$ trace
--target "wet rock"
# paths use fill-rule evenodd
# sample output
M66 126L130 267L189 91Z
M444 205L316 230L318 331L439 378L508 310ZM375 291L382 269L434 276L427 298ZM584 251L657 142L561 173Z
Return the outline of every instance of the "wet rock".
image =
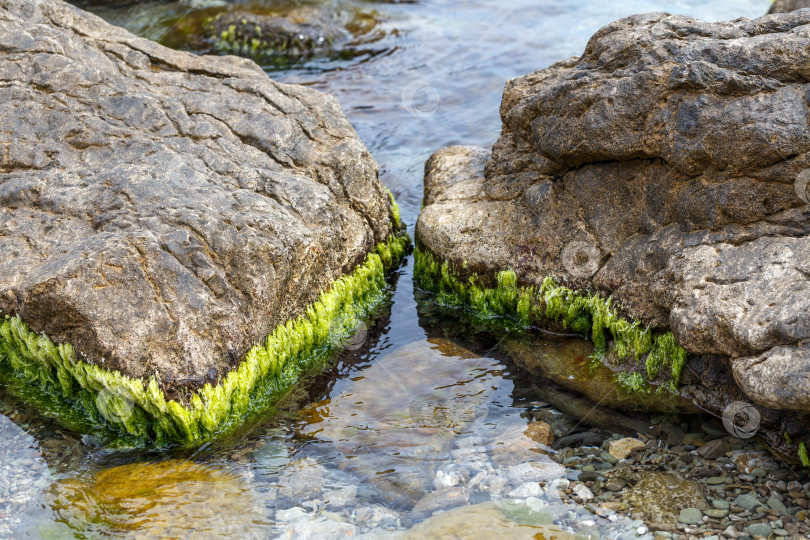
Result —
M627 458L634 450L645 448L645 443L640 440L632 438L623 438L610 443L609 448L609 452L614 458L619 460Z
M438 491L445 488L457 486L462 480L461 476L454 471L444 474L443 471L438 471L435 479L434 480L434 486Z
M579 446L600 446L606 437L605 435L591 431L587 431L566 436L556 440L553 446L556 449Z
M722 366L735 357L734 374L749 402L785 410L810 410L806 380L810 371L810 355L804 343L810 336L810 205L803 189L810 165L810 137L806 97L808 89L802 78L810 11L708 24L689 17L658 13L638 15L613 22L595 34L582 55L508 82L500 109L504 127L490 157L466 147L441 149L426 163L426 203L416 227L417 241L425 251L448 261L462 279L473 273L491 281L499 270L514 268L519 285L538 285L550 275L577 291L597 291L622 303L624 314L661 332L670 329L677 342L690 353ZM652 382L679 374L645 370L637 375ZM782 426L762 425L778 443ZM808 416L798 414L792 433L799 434ZM788 367L796 382L786 386L783 367ZM711 409L720 416L730 393ZM717 395L718 389L697 385L702 393ZM779 132L778 143L770 143L770 134ZM637 371L638 361L623 364ZM741 48L728 50L729 39Z
M606 481L604 488L612 492L616 492L620 491L624 488L626 484L623 480L616 478L611 478Z
M774 497L769 497L766 503L768 507L772 509L778 511L779 515L786 516L790 515L784 503L778 499Z
M641 395L620 391L615 384L616 373L606 365L592 366L590 360L594 351L592 343L579 339L551 339L547 336L525 336L520 339L507 339L500 345L514 360L516 364L538 377L555 382L559 385L586 396L603 407L619 410L640 410L669 413L680 412L686 413L696 411L690 402L670 393L654 393Z
M513 428L502 434L490 445L490 453L493 461L503 465L513 465L536 459L538 455L545 452L544 448L550 447L554 440L550 425L545 422L531 422L525 429L521 426Z
M528 438L541 445L550 446L554 443L554 435L549 424L545 422L530 422L524 433Z
M678 521L683 524L692 525L700 523L703 519L703 514L700 509L694 508L686 508L681 510L678 517Z
M438 510L451 508L466 504L469 498L469 494L464 490L460 488L447 488L429 493L419 500L413 508L413 513L431 513Z
M543 492L542 488L538 482L526 482L508 493L508 496L512 498L523 498L540 496Z
M760 501L754 496L749 494L742 494L736 498L734 502L734 506L750 511L762 505Z
M778 469L778 465L764 451L736 451L732 454L731 459L739 472L746 473L751 473L758 468L769 471Z
M535 461L524 463L508 467L505 472L510 481L514 483L537 482L549 482L554 479L561 478L565 475L565 468L551 461L546 462Z
M175 21L160 42L172 47L205 52L217 52L248 57L267 67L284 67L316 57L348 57L363 47L370 47L373 42L384 36L384 32L379 24L377 11L357 4L329 2L320 7L285 3L252 3L235 6L223 5L194 10Z
M767 538L770 536L773 531L772 527L766 524L762 523L758 523L747 526L746 530L751 537L757 537L759 536Z
M331 490L323 496L328 507L338 508L346 506L354 502L357 495L357 486L346 486L339 489Z
M0 3L0 32L12 46L0 46L0 123L4 141L0 159L0 313L18 315L37 333L45 333L57 342L73 344L78 359L143 381L154 375L169 399L219 381L236 366L251 347L264 341L273 329L305 311L331 283L348 272L392 232L389 197L378 178L378 167L332 97L305 87L275 83L253 62L230 57L205 57L172 50L138 37L58 0L35 2L7 0Z
M722 509L713 508L704 511L706 515L712 518L721 519L727 517L730 512L726 509Z
M704 458L709 459L716 459L725 454L727 447L726 442L722 439L716 439L707 443L698 449L698 453Z
M621 501L629 506L631 512L641 512L648 523L674 526L678 520L681 510L688 508L694 508L701 511L709 508L700 486L697 482L680 478L672 474L652 471L631 472L627 469L622 469L614 473L619 476L623 475L625 480L635 484L623 495Z
M380 527L385 528L394 526L399 518L399 514L392 510L379 505L366 506L358 507L355 512L356 519L356 523L361 526L369 528L373 528Z
M440 513L416 525L405 533L404 538L411 540L415 540L427 538L441 540L479 540L483 536L507 540L513 540L533 538L566 538L574 536L563 532L561 528L552 524L544 525L536 523L530 524L523 524L511 519L494 503L488 502L476 505L457 508Z
M311 13L288 14L287 17L255 14L248 11L236 10L218 14L204 24L204 31L213 38L215 48L223 52L245 56L261 56L282 55L297 57L327 49L331 46L333 40L340 35L329 23L320 19L318 10L307 10ZM307 21L300 23L293 22L296 16Z
M786 13L800 9L810 8L810 0L774 0L768 13L770 14L779 13Z
M278 480L279 486L278 494L291 500L297 502L320 496L326 483L327 469L312 458L307 458L293 462L288 466Z
M325 516L314 517L301 519L291 524L284 528L278 538L289 540L317 540L325 538L344 538L356 536L357 532L355 525Z
M134 533L152 538L184 536L190 530L215 530L220 535L262 539L266 534L264 521L267 513L264 505L238 475L206 465L184 460L171 459L154 463L136 463L114 467L99 472L86 481L67 479L55 483L46 494L46 500L57 516L81 530L91 526L103 536L130 536Z
M575 496L579 498L582 501L588 501L594 499L594 494L585 486L581 484L576 484L572 489Z

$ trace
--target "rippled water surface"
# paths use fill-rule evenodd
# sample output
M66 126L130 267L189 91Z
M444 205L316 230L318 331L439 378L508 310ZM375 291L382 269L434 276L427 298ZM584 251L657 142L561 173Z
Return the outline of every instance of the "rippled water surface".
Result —
M530 458L534 449L501 447L532 418L549 419L561 435L580 420L553 402L554 391L535 387L498 351L493 340L445 319L422 302L418 311L410 260L392 277L392 293L361 345L341 352L328 372L302 386L284 405L280 415L243 431L234 438L188 452L112 453L91 445L0 393L0 537L94 538L101 537L291 537L391 536L479 537L483 526L506 538L568 538L559 522L574 523L582 535L616 535L624 525L591 522L583 509L547 500L541 504L559 512L556 521L533 519L529 510L494 505L487 497L470 497L438 519L423 523L431 508L424 495L452 485L498 477L493 471ZM492 145L500 129L498 110L504 81L581 52L591 34L613 19L639 12L662 10L713 20L760 16L768 9L768 0L658 2L638 0L626 2L538 0L478 1L422 0L380 3L359 1L333 2L301 4L335 20L342 52L304 57L283 66L267 65L272 77L285 82L306 84L335 95L381 167L383 182L395 193L411 233L421 204L423 163L435 149L452 144ZM93 8L101 15L140 34L170 43L187 13L217 5L196 1L143 3L125 8Z

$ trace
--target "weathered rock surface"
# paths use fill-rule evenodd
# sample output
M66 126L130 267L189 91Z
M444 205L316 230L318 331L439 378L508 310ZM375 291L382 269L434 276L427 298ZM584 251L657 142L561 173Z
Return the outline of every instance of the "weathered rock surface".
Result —
M72 343L85 360L138 378L157 374L168 393L219 379L276 326L301 313L332 281L350 271L392 231L388 196L378 179L377 166L332 97L307 88L276 83L251 61L228 57L201 57L169 49L132 35L59 0L0 0L0 267L0 312L19 315L37 332L45 332L56 341Z
M806 0L775 0L772 5L768 13L770 14L779 13L786 13L797 10L802 9L810 8L810 1Z
M802 172L810 167L810 95L806 49L810 33L810 10L711 24L684 17L657 13L634 16L611 23L595 34L582 55L507 83L501 108L503 131L490 156L485 150L455 146L438 151L426 164L426 205L417 225L417 242L465 272L487 276L512 267L522 284L534 284L551 274L574 289L592 289L614 296L630 316L660 330L671 328L679 344L692 354L712 355L722 362L734 357L733 374L750 400L769 408L810 410L810 348L810 210Z

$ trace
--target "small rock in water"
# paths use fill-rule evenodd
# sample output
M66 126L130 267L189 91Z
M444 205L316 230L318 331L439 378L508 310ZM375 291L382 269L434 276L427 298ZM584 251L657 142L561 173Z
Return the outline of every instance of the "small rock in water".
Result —
M509 492L508 496L512 498L520 498L535 497L541 495L543 491L539 483L535 482L527 482L522 484L517 488Z
M758 468L766 471L779 469L777 465L771 458L761 451L737 451L730 457L740 472L745 473L753 474L754 470Z
M461 481L460 476L454 471L445 474L441 471L438 471L436 477L433 482L435 489L440 490L446 488L458 486Z
M714 508L705 511L705 514L710 517L718 519L721 519L729 515L729 511L725 509L718 509Z
M593 493L585 486L582 484L576 484L573 488L573 493L583 501L587 501L593 499L594 497Z
M325 500L327 505L331 507L338 508L346 506L355 500L357 495L357 486L347 486L340 489L333 490L325 494Z
M437 510L452 508L468 503L469 496L462 488L447 488L429 493L417 502L413 509L413 513L431 513Z
M543 446L550 446L554 440L550 425L545 422L531 422L526 428L519 426L506 431L495 440L490 447L491 456L493 461L504 465L515 465L538 458L539 453L543 451Z
M751 537L761 536L767 538L773 532L771 527L769 525L762 523L757 523L750 525L745 529Z
M724 439L716 439L709 442L697 450L698 452L703 458L710 459L716 459L725 454L726 446Z
M739 534L735 527L730 525L724 530L722 534L726 537L729 538L736 538L740 535Z
M609 454L618 460L625 459L633 450L643 448L645 447L645 443L636 438L625 438L611 442L609 446Z
M308 513L303 508L297 507L291 507L293 508L278 510L276 513L276 520L278 521L290 523L292 522L296 522L308 516Z
M780 501L774 497L770 497L767 501L767 506L772 509L777 511L780 515L788 517L789 513L785 505Z
M703 514L700 509L694 508L686 508L682 510L681 509L678 519L679 522L684 524L691 525L697 524L701 522L703 518Z
M565 468L553 462L530 462L517 465L511 466L506 469L506 474L510 481L517 483L532 482L547 482L564 476L566 472Z
M397 520L400 516L394 511L379 505L375 505L357 508L355 514L355 520L358 525L370 528L383 527L389 527L395 525Z
M750 511L757 507L761 506L760 501L755 497L749 494L742 494L734 501L734 505L739 508Z

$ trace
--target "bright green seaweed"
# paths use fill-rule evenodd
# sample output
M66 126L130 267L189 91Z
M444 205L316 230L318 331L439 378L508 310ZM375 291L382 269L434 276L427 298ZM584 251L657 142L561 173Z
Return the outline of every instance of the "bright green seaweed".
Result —
M340 341L354 333L360 322L383 300L388 289L384 274L404 257L410 242L406 234L391 236L386 242L379 244L353 272L338 279L301 315L277 327L264 343L253 347L238 366L215 386L207 384L189 396L186 404L166 399L155 377L145 381L124 376L78 359L71 344L54 344L47 336L33 333L19 317L0 318L0 372L9 390L50 415L57 417L74 430L101 434L105 443L116 446L162 446L173 444L189 446L232 432L248 418L270 407L298 381L300 375L324 362L339 345Z
M671 331L654 336L652 331L637 321L631 322L621 316L610 298L606 299L596 294L581 293L557 284L551 276L546 277L540 286L518 286L516 274L511 269L497 273L495 285L487 288L478 276L474 275L464 281L458 278L447 261L441 262L430 252L415 248L415 275L421 287L436 294L436 301L442 306L466 310L493 329L524 330L544 320L560 321L567 328L590 337L595 346L594 361L600 363L612 355L621 360L633 359L639 371L618 373L616 381L623 390L649 392L649 383L640 372L643 368L649 381L664 378L666 386L674 392L678 387L682 370L687 358L686 351L677 344Z

